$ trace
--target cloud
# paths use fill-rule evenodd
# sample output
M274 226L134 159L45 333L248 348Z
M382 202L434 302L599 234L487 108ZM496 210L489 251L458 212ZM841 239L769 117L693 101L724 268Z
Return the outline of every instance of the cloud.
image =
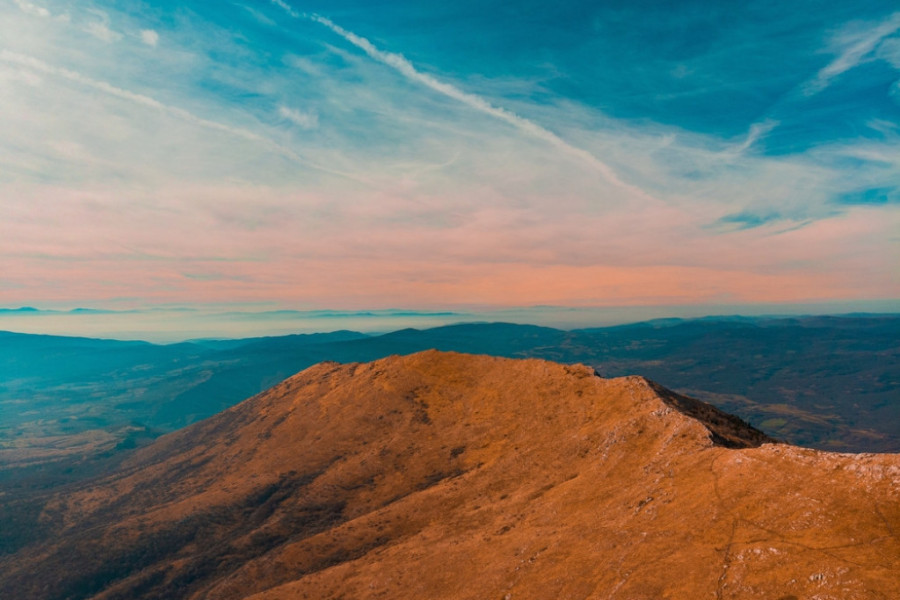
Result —
M296 109L292 109L282 105L278 108L278 113L281 117L286 119L301 128L306 130L315 129L318 125L318 115L313 112L304 112Z
M19 69L6 72L0 72L0 82L7 84L14 82L20 82L30 86L35 87L42 83L42 78L32 71L27 69Z
M46 18L51 16L50 11L43 7L27 1L25 0L15 0L16 5L24 12L31 15Z
M279 7L285 11L291 16L295 18L300 18L303 16L292 8L292 7L282 0L271 0L273 4Z
M258 141L262 139L257 134L212 121L204 119L182 109L169 106L148 96L129 91L112 85L106 82L90 78L72 70L53 66L36 58L4 49L0 51L0 60L22 66L51 75L57 76L95 89L116 97L150 108L173 114L193 123L209 128L228 132L248 140Z
M619 121L602 112L623 92L597 83L595 102L535 81L511 63L485 64L485 79L461 75L465 88L420 71L402 55L382 51L356 35L293 11L296 21L270 6L268 11L293 31L263 26L238 5L204 6L171 29L108 6L110 20L126 37L107 52L82 30L86 16L73 13L74 27L30 16L11 3L0 23L0 80L0 166L9 176L0 181L0 253L10 266L0 287L16 284L20 291L2 296L35 303L45 294L89 299L128 294L182 302L205 298L273 299L310 306L375 306L482 302L619 303L710 300L729 295L757 301L889 293L900 216L898 131L891 114L865 114L864 138L817 138L815 146L780 154L777 145L814 118L795 120L803 76L790 71L782 80L791 97L774 112L761 108L736 117L727 102L718 107L732 118L729 127L710 134L647 119ZM666 202L643 202L626 188L612 186L592 167L597 156L619 182L646 190ZM322 176L295 165L308 156L335 172L353 173L357 181ZM863 60L891 60L896 46L888 35ZM157 27L163 42L150 54L140 33ZM455 74L480 69L480 63L453 62ZM79 269L67 272L54 257L78 259ZM708 64L694 60L691 74L711 76ZM570 65L558 76L569 84L579 68ZM510 66L500 82L489 67ZM442 64L442 59L423 55L422 64Z
M291 54L289 54L284 57L284 63L297 69L308 75L317 77L322 75L322 67L310 58Z
M98 10L88 10L99 19L88 23L85 27L85 31L98 39L107 43L119 41L123 38L122 34L110 29L110 19L106 13Z
M166 113L193 124L209 129L226 133L245 140L257 143L272 150L293 161L325 172L353 179L352 175L346 174L315 163L302 157L289 148L252 131L203 118L183 109L165 104L151 97L121 88L104 81L94 79L68 69L53 66L33 57L3 49L0 53L0 61L15 64L36 71L66 79L138 105Z
M159 39L159 34L154 30L144 29L146 30L141 30L140 35L141 41L145 44L152 47L156 47L158 43Z
M462 90L416 69L413 64L400 54L380 50L368 40L341 27L329 19L315 14L305 15L297 12L281 0L272 0L273 4L279 6L294 18L307 18L326 27L363 51L372 58L396 70L408 79L421 84L440 94L458 101L473 109L507 123L526 135L544 141L569 156L587 165L614 186L635 196L646 199L653 199L645 191L634 185L623 181L613 169L590 153L567 142L558 135L536 123L502 107L496 106L480 96Z
M838 37L836 43L840 48L840 52L836 59L820 70L814 78L804 84L803 91L805 95L811 96L820 92L829 86L832 80L843 73L852 69L865 60L879 45L886 38L900 29L900 12L896 12L876 26L861 31L846 33Z
M456 100L478 111L504 121L526 134L546 142L565 153L586 163L613 185L638 197L647 198L647 193L635 186L622 181L613 169L590 153L567 142L554 133L531 121L501 107L494 106L482 97L463 91L458 88L419 71L403 55L379 50L370 41L344 29L326 18L312 14L309 18L327 27L354 45L361 49L374 59L393 68L409 79L418 82L439 93Z
M878 47L876 54L878 58L885 60L891 64L895 69L900 69L900 37L892 37L884 40Z
M771 119L766 120L752 124L749 129L746 137L743 142L729 150L729 154L741 154L753 146L758 141L778 126L779 121Z

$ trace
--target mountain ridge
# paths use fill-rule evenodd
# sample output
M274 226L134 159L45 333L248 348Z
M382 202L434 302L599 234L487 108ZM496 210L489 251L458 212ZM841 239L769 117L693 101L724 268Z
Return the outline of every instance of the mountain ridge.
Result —
M900 490L900 457L889 455L839 455L775 444L765 435L707 405L667 391L641 377L602 379L589 367L431 351L363 363L320 363L216 416L164 437L137 452L114 474L49 498L40 517L49 529L45 539L0 560L0 586L17 596L44 600L178 597L269 600L288 598L611 598L776 598L839 591L847 600L889 597L900 555L900 509L892 499Z
M287 336L175 346L100 344L28 336L0 340L0 463L23 466L35 452L59 464L48 471L84 470L77 457L117 444L115 431L134 423L155 431L170 431L214 414L321 360L366 362L392 354L407 354L431 348L519 358L534 357L562 362L590 364L606 378L639 373L679 393L701 399L753 423L768 434L804 446L830 450L900 452L900 405L895 401L900 385L896 375L900 361L900 318L871 316L864 318L737 319L723 323L694 320L658 327L643 325L569 331L509 324L471 324L375 336L344 332L307 336ZM21 482L30 475L0 468L0 479L8 474ZM82 433L87 431L106 445L84 445Z

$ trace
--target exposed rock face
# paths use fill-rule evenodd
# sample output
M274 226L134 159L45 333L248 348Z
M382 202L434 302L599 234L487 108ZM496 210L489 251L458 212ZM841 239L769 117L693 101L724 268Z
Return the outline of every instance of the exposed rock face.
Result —
M55 536L0 561L0 588L12 598L199 598L268 600L298 598L609 599L896 599L900 593L900 455L834 455L778 444L733 417L637 377L603 380L589 369L533 360L519 361L430 351L366 364L320 364L211 419L160 439L111 477L49 500L42 515Z

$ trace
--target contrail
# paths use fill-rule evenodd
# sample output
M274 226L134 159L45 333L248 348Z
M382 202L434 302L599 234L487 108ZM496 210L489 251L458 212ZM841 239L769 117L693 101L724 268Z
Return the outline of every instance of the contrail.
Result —
M323 25L352 44L364 51L370 57L394 69L410 80L415 81L443 95L456 100L478 111L508 123L523 133L546 142L557 149L587 164L614 186L644 198L651 198L645 191L620 179L612 168L585 150L571 145L556 134L529 120L501 107L495 106L480 96L467 92L419 71L402 55L377 49L370 41L343 28L326 18L316 14L306 14L297 12L282 0L271 0L273 4L277 5L294 18L304 18Z
M351 175L326 168L309 161L288 148L249 130L238 128L203 118L183 109L165 104L151 97L121 88L104 81L94 79L72 70L54 66L34 57L3 49L0 49L0 61L16 64L49 75L63 78L127 101L172 115L182 120L205 128L223 132L268 147L289 159L302 165L343 177L356 178Z

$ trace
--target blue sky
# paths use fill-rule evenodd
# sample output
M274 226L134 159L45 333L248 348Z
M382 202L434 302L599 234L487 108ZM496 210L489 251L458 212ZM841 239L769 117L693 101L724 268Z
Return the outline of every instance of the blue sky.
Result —
M0 305L130 307L241 302L300 309L438 309L450 307L699 305L879 300L900 298L900 9L891 2L553 2L200 2L0 0L0 239Z

